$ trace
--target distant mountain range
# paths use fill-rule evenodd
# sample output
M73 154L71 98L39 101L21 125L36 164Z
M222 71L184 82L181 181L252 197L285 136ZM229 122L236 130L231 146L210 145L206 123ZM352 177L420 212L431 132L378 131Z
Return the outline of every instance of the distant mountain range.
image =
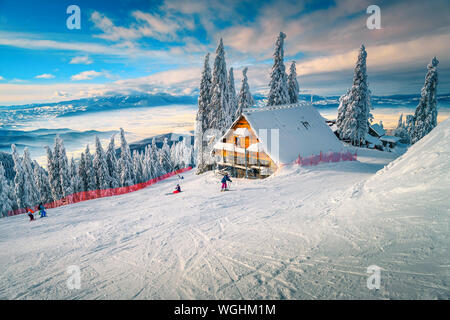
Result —
M0 128L15 128L15 125L29 121L33 121L40 118L47 118L68 117L76 115L97 112L134 108L146 108L159 106L180 105L196 105L198 96L176 96L165 93L153 94L119 95L112 96L97 97L66 101L51 103L45 103L22 105L4 106L0 106ZM372 96L372 102L374 107L387 107L391 108L402 107L416 107L420 96L416 95L392 95L390 96ZM336 108L339 104L339 96L321 96L313 95L312 100L314 105L319 108ZM440 94L438 98L439 107L450 108L450 94ZM265 105L266 101L266 97L260 94L255 94L254 97L257 105ZM311 95L300 94L300 100L311 101Z

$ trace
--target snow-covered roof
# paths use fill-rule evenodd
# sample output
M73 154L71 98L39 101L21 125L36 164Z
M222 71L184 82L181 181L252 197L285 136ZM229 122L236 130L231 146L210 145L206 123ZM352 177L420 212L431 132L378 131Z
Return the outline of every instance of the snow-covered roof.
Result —
M247 137L250 136L250 133L247 128L237 128L234 132L235 135L243 137Z
M246 119L262 144L263 148L276 163L290 163L296 160L300 154L304 157L321 153L319 152L342 151L343 145L337 138L318 111L309 103L305 102L301 102L296 104L247 109L242 113ZM279 140L278 153L275 144L272 148L272 134L275 141ZM278 129L279 139L276 138L277 131L272 129Z
M393 136L385 135L381 137L380 140L393 143L397 143L397 142L402 139L398 137Z
M382 136L385 135L386 131L379 125L381 124L372 124L371 127L376 133L380 138Z
M370 145L371 144L375 146L381 146L382 144L381 140L380 139L369 134L366 134L365 139L367 143L368 141Z

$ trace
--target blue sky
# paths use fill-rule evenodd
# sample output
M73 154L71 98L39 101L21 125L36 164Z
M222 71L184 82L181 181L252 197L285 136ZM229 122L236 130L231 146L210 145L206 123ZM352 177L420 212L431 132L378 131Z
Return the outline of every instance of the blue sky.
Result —
M426 71L426 64L436 54L439 60L440 93L450 93L450 6L448 1L380 1L376 3L381 9L381 30L369 30L366 26L367 14L366 9L373 1L270 1L222 0L198 1L180 0L150 1L125 0L119 1L53 0L27 1L0 0L0 105L58 101L114 93L145 92L149 93L196 94L203 57L207 52L214 53L218 40L222 37L225 43L227 66L235 69L236 88L240 87L241 71L244 66L249 66L249 81L252 92L266 93L274 44L278 33L283 30L287 35L285 42L285 63L295 59L302 93L326 95L342 95L351 84L352 72L359 46L364 43L367 49L369 80L373 94L379 95L419 93ZM70 30L66 28L67 6L75 4L81 8L81 30Z

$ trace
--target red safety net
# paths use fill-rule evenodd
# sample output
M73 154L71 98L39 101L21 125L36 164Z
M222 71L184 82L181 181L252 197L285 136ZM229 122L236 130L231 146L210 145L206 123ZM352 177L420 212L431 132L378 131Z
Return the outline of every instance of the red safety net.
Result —
M357 161L357 155L356 150L354 154L348 151L346 152L331 152L327 154L320 153L319 155L315 155L307 157L302 157L299 155L295 163L304 166L310 166L317 165L320 163L338 162L347 161Z
M67 196L63 198L50 203L45 204L44 207L47 209L59 207L65 205L71 204L94 199L124 194L140 190L161 181L178 174L188 171L192 169L192 167L187 167L163 175L153 179L148 180L147 182L136 184L131 186L114 188L100 190L86 191L75 193ZM8 216L12 216L25 213L28 211L24 208L8 211ZM38 209L36 205L33 210L37 211Z

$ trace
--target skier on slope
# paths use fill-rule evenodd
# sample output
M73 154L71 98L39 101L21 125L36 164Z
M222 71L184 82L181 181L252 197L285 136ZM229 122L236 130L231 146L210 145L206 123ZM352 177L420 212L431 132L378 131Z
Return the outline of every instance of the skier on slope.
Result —
M34 211L30 208L29 207L27 213L30 218L29 222L30 221L34 221L35 220L34 215Z
M179 184L177 184L177 185L174 192L172 193L180 193L181 192L181 188Z
M229 177L227 172L223 177L221 181L222 183L222 187L221 192L224 191L228 190L227 187L227 181L232 182L232 181Z
M39 211L40 209L40 214L41 218L44 217L46 217L46 213L44 205L41 203L43 202L41 202L38 207Z

